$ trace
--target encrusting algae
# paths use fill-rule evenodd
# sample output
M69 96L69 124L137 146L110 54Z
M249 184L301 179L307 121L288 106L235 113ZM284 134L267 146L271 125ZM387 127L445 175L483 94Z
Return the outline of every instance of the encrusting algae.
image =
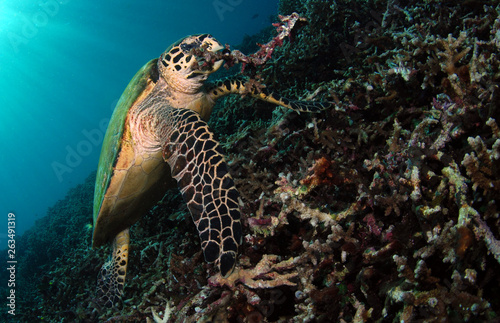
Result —
M23 321L146 321L191 322L208 321L237 322L492 321L500 319L500 233L499 212L496 202L500 197L499 151L500 5L490 2L421 1L409 3L394 1L357 1L285 0L279 2L280 15L287 16L295 12L307 22L277 46L263 64L248 64L242 73L284 96L307 100L336 102L334 107L317 114L299 114L248 98L226 97L217 104L209 123L225 150L231 175L241 196L243 237L234 274L223 279L213 266L204 262L195 230L179 194L171 192L130 230L135 244L130 250L130 266L121 308L99 309L94 301L95 280L106 251L90 252L90 232L82 234L83 225L89 223L92 187L86 183L71 191L34 230L23 236L23 250L42 248L48 253L27 254L18 258L30 259L33 265L20 267L20 275L35 277L22 288L27 295L19 304L33 311L24 314ZM258 42L270 45L277 32L266 31ZM64 245L51 240L54 234L66 235ZM240 65L226 73L242 71Z

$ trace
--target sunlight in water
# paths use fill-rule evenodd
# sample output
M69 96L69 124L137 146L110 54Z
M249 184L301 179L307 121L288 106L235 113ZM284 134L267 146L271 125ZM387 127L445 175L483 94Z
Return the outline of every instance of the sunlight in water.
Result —
M79 44L88 44L91 37L83 32L74 21L69 1L53 0L36 1L24 0L8 1L0 0L0 87L2 91L0 98L0 136L2 140L2 154L0 154L0 163L8 166L8 171L0 172L1 183L12 185L23 178L33 180L23 187L22 194L10 195L8 201L0 197L1 206L13 208L26 218L30 216L27 200L34 204L46 204L54 201L43 202L39 197L44 192L61 195L70 184L68 180L61 184L56 178L50 164L55 160L64 160L66 151L65 147L79 141L80 128L92 129L93 125L88 126L88 117L84 116L85 110L75 102L84 102L84 95L92 97L93 93L88 90L96 81L87 76L88 83L80 76L93 69L84 66L81 62L86 53L80 54L76 49ZM28 190L39 192L34 194Z

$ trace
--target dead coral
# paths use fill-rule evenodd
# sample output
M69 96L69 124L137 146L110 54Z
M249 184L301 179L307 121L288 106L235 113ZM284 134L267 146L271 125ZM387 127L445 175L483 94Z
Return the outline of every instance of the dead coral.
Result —
M237 281L250 288L272 288L284 285L295 286L295 283L289 281L289 279L297 276L297 273L280 274L277 272L293 268L295 260L291 258L287 260L276 263L277 256L273 255L264 255L263 257L255 267L251 269L238 268L229 276L226 279L219 275L212 276L209 281L212 285L234 287Z

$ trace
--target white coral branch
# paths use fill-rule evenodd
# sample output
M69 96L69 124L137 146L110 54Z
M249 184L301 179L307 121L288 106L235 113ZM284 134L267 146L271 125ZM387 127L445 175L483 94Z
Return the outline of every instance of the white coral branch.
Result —
M283 285L292 286L297 285L289 280L299 275L295 272L286 274L281 274L275 271L286 270L292 268L295 263L295 258L291 258L287 260L276 263L278 256L274 255L264 255L263 257L255 267L251 269L236 268L231 275L226 278L222 277L219 273L209 279L210 283L214 285L225 285L232 288L239 282L250 288L272 288Z
M168 300L165 305L165 309L164 311L163 318L162 318L157 314L153 308L151 308L151 311L153 316L154 322L159 323L166 323L170 317L172 313L172 309L170 306Z
M474 228L477 238L482 237L486 244L488 249L493 255L500 264L500 241L496 239L494 235L491 231L487 224L481 219L479 213L476 211L474 214L474 218L478 225L478 227Z

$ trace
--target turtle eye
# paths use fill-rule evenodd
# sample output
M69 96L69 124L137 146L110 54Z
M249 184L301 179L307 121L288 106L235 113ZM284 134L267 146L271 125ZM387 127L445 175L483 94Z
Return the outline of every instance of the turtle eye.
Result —
M196 42L192 42L194 43L184 43L180 45L181 49L186 53L189 53L193 48L201 46L200 45L200 43Z

